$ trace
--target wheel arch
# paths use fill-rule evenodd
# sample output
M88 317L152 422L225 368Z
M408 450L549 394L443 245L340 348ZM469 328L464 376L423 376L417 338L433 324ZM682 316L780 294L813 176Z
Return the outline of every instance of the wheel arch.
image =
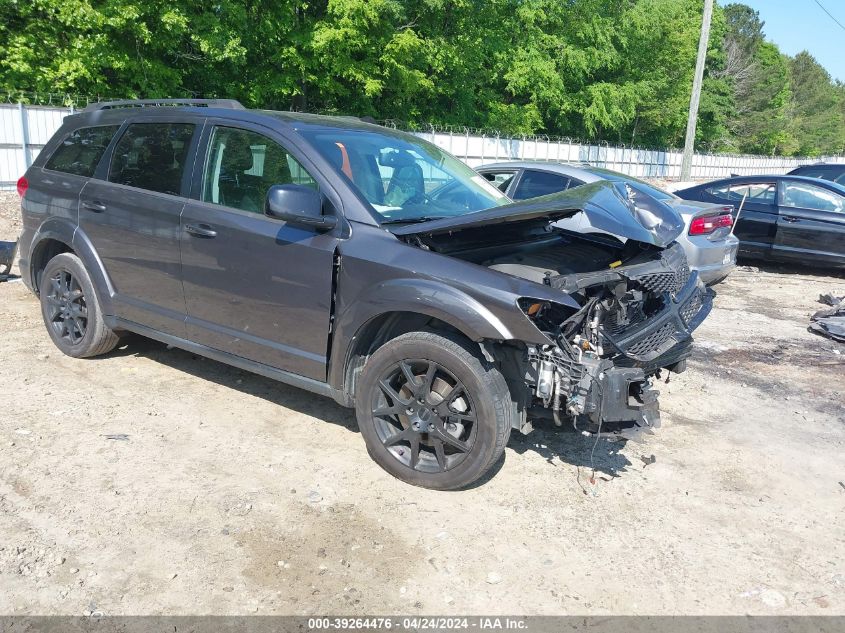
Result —
M362 292L355 292L351 299L344 295L345 281L342 272L338 284L340 293L331 344L328 381L351 404L354 398L355 377L369 354L389 340L409 331L450 331L460 335L477 346L486 359L490 357L482 342L510 340L514 338L509 328L489 308L452 285L429 279L396 278L372 285Z
M477 348L483 355L487 355L481 342L476 339L472 332L454 323L442 319L437 315L422 311L394 310L376 315L360 325L343 348L334 350L332 368L332 384L337 385L346 396L350 403L354 401L355 385L359 374L368 357L374 352L388 342L406 333L416 331L449 333L465 339L468 344Z
M69 252L79 257L90 276L96 293L104 314L109 315L113 314L112 307L113 287L100 259L87 235L76 227L57 219L57 221L45 223L33 239L30 253L28 274L34 291L38 294L40 286L40 276L50 259L61 253Z

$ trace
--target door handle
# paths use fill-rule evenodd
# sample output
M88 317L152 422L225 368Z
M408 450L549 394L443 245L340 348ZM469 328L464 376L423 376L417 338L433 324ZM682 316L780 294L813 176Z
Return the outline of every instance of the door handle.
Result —
M98 213L102 213L107 209L106 205L98 201L83 201L82 206L87 210Z
M782 219L787 222L792 223L799 222L799 218L794 216L782 216Z
M204 224L192 225L190 224L185 226L185 230L190 234L197 237L209 238L213 238L217 236L217 232L211 226Z

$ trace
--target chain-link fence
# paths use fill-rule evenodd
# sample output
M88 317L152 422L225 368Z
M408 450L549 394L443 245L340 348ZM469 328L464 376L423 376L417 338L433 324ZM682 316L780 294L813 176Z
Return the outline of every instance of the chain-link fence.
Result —
M465 127L428 125L422 126L384 120L383 125L408 131L441 147L474 168L495 162L522 160L586 163L615 170L635 177L674 180L680 178L682 151L675 149L657 149L581 141L576 139L542 136L516 136ZM64 117L91 102L100 100L74 95L7 93L5 103L0 103L0 189L11 189L61 123ZM802 164L821 162L845 163L844 156L829 156L809 158L697 153L693 157L692 179L699 180L727 177L733 174L784 173Z

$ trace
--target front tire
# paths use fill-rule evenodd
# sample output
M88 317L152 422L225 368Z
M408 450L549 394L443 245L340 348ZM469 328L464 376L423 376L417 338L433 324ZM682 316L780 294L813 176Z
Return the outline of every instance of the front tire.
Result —
M367 361L356 388L356 417L370 455L384 469L402 481L426 488L449 490L465 487L482 477L501 456L510 434L512 405L508 387L501 373L469 349L469 344L458 338L427 332L410 332L390 341L376 351Z
M91 357L110 352L117 344L120 338L106 324L90 276L79 258L71 253L61 253L48 262L41 276L39 291L43 318L48 332L54 344L66 355L77 358Z

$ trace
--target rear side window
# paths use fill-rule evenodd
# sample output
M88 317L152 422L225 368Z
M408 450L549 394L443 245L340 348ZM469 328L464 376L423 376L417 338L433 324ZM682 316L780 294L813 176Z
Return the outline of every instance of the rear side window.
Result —
M773 205L775 201L777 185L773 183L737 183L724 185L717 187L709 187L704 191L715 197L734 202L753 202Z
M812 167L800 168L794 171L794 175L798 175L802 176L822 179L839 183L842 183L845 178L845 166L824 166L820 167Z
M527 199L559 192L566 189L569 181L568 177L551 173L531 170L527 170L523 175L517 187L517 189L513 197L518 200Z
M512 181L516 173L515 171L510 171L492 172L488 171L481 173L484 177L501 191L506 192Z
M108 180L112 182L167 194L180 195L182 176L195 126L191 124L179 123L137 123L129 126L116 145L110 166Z
M93 176L94 172L108 145L120 126L101 126L78 129L67 136L50 157L44 166L47 169L87 177Z
M830 180L832 175L830 173L820 169L809 169L805 170L800 170L796 171L796 175L814 178L826 178Z

